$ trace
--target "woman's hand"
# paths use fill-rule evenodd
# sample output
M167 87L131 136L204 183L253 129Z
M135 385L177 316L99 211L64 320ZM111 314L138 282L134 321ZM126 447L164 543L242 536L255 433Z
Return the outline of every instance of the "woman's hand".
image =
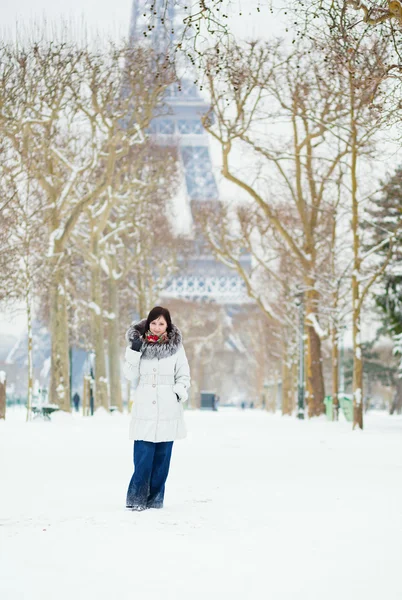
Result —
M135 351L140 352L142 345L142 340L140 339L136 339L131 342L131 349Z

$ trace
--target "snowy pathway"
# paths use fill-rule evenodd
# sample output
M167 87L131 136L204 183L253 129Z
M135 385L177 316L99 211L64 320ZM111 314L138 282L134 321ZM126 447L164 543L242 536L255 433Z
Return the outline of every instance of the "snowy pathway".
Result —
M378 414L368 415L366 431L353 433L348 423L333 424L322 420L304 422L253 411L221 410L217 413L186 412L190 437L175 444L164 509L135 513L124 511L125 490L131 473L131 443L127 439L128 416L102 414L92 419L55 415L52 423L36 422L27 425L20 414L10 412L8 421L0 424L1 493L0 498L0 599L5 600L244 600L402 600L402 418Z

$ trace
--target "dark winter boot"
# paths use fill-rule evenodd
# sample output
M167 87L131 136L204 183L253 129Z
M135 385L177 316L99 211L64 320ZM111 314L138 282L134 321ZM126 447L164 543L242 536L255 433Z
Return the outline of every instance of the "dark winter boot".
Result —
M135 511L142 511L146 510L147 507L143 505L137 505L131 506L127 505L126 507L128 510Z

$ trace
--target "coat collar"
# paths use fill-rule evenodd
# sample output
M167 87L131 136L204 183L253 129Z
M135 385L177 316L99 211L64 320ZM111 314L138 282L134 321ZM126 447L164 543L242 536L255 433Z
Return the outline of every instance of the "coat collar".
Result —
M176 353L182 345L182 336L180 331L176 326L172 324L172 331L168 335L168 339L167 343L157 344L143 340L143 344L141 350L142 358L147 359L151 359L155 358L160 359L169 357ZM133 341L143 336L145 332L146 318L136 323L132 323L126 333L126 340L129 344Z

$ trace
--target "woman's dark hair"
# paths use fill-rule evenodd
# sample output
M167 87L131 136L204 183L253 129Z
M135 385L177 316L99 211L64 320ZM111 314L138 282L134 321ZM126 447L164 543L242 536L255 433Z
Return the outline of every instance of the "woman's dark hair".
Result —
M168 309L158 306L156 306L149 312L146 323L145 328L145 333L149 331L151 322L157 319L158 317L163 316L166 321L167 325L167 333L169 334L172 330L172 326L171 317Z

